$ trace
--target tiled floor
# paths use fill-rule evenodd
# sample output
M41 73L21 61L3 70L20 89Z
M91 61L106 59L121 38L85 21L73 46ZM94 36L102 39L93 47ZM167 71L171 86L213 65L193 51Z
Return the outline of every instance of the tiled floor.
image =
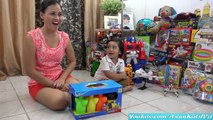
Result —
M122 112L103 116L95 117L98 120L106 120L110 118L112 120L127 120L128 113L213 113L213 104L202 103L192 98L192 96L186 95L182 93L178 98L172 93L165 97L162 93L162 88L158 86L152 84L148 84L146 90L139 90L135 88L134 90L123 94L122 102ZM15 77L8 77L6 81L0 81L0 120L73 120L74 118L70 113L68 109L64 111L53 111L36 102L29 96L27 86L27 76L17 76ZM85 71L79 71L75 70L72 75L82 81L89 81L93 80L89 72Z

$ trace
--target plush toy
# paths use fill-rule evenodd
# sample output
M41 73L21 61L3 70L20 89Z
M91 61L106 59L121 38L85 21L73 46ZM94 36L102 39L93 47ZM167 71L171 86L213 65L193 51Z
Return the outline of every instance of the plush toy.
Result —
M172 25L171 20L172 22L172 18L176 13L176 12L173 7L167 6L168 5L161 7L159 10L158 16L156 16L155 15L154 20L157 24L156 28L157 27L159 27L159 29L163 28L167 28L166 29L171 27Z
M134 75L133 70L133 69L131 65L132 64L127 64L126 68L125 66L125 71L127 75L128 79L127 77L128 81L127 85L133 85L134 84L132 80L133 78L133 73Z

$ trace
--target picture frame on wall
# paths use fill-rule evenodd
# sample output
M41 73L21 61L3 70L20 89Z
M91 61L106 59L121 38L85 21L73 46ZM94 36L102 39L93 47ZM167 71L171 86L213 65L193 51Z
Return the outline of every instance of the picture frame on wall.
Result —
M134 22L134 13L132 12L128 12L124 11L123 14L123 29L135 30L133 29L135 29ZM118 15L121 16L121 14Z
M120 16L104 16L104 29L119 29L121 24L121 20Z

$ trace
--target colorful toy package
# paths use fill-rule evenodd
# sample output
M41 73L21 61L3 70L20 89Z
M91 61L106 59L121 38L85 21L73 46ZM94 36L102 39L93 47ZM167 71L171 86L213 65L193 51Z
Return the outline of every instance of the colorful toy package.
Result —
M181 67L180 66L170 65L169 66L169 70L167 71L168 79L165 84L165 85L172 84L173 84L173 87L178 89L180 85L180 82L181 78L180 80L181 75L180 77L181 73Z
M213 69L213 63L202 62L192 61L188 61L188 63L187 67L193 70L207 72L207 73L211 73Z
M148 59L149 58L150 46L150 37L148 36L136 36L137 41L142 41L144 45L144 49L146 53L146 58Z
M192 42L196 42L209 43L213 43L213 30L211 29L201 29L197 30L199 29L196 29L192 30L192 40L191 38Z
M155 50L158 51L167 52L168 44L169 37L169 33L170 31L166 29L165 30L161 30L157 33L156 37L155 46Z
M196 43L195 48L193 54L193 60L195 61L204 62L213 63L213 48L212 50L213 46L213 43Z
M194 91L193 97L199 100L208 102L213 103L213 76L211 75L206 75L203 77L199 77L196 83Z
M173 58L191 59L191 55L194 47L191 43L191 29L189 28L174 28L170 29L169 41L168 46L169 56Z
M122 96L122 86L116 82L112 80L100 80L102 81L84 82L76 84L71 84L69 85L70 89L70 94L71 96L69 108L70 108L70 111L76 119L81 119L88 118L101 115L118 112L121 112Z
M193 69L187 68L184 72L184 78L182 82L181 83L181 87L184 93L191 95L193 95L194 91L195 84L196 84L197 79L196 75L197 77L196 73L198 72L191 70Z

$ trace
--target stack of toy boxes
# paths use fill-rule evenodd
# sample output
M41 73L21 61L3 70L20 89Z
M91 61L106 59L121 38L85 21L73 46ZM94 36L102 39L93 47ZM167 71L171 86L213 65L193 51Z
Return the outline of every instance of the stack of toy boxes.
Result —
M70 104L69 109L70 107L70 111L76 119L81 119L88 118L101 115L118 112L121 112L122 94L122 86L116 82L112 80L101 80L103 81L84 82L76 84L71 84L69 85L70 89L70 96L71 94Z

